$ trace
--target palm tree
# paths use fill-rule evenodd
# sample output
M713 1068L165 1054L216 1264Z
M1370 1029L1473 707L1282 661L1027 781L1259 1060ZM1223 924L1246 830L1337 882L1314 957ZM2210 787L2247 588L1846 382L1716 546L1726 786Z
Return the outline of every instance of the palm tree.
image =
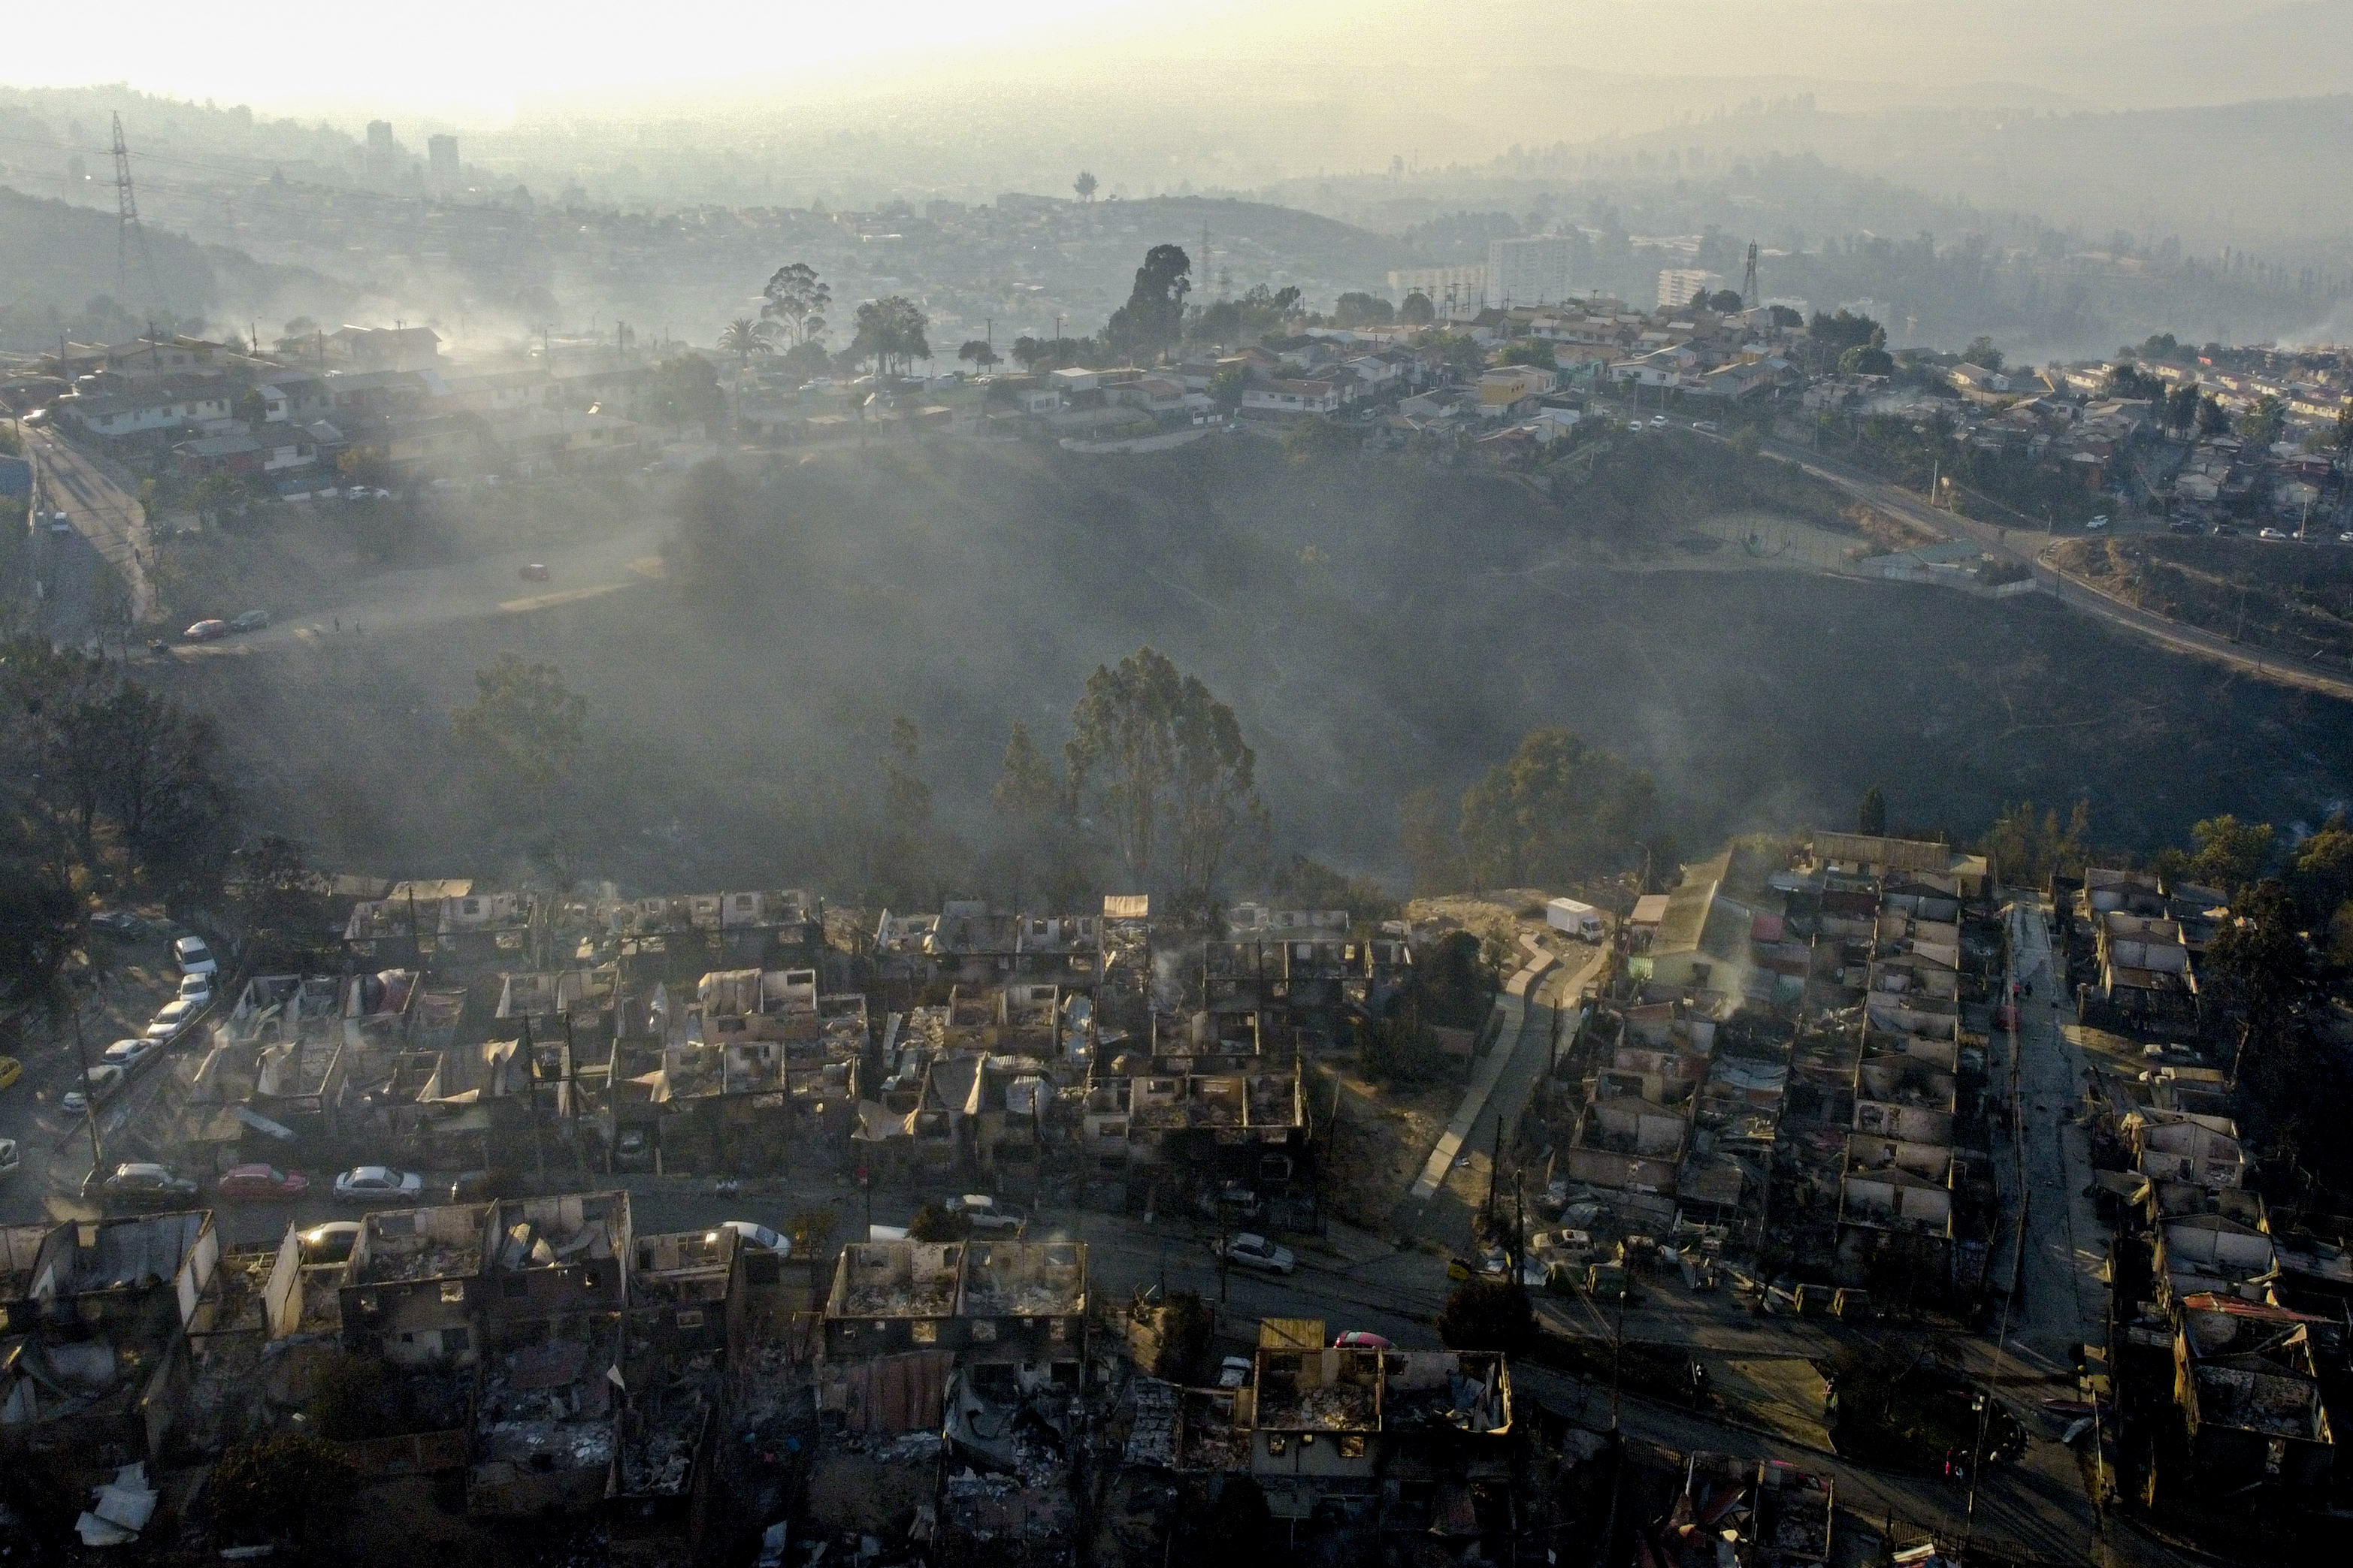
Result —
M750 359L756 355L766 355L775 353L771 323L739 317L728 323L717 339L715 346L720 353L734 357L739 363L733 384L738 412L740 416L742 382Z

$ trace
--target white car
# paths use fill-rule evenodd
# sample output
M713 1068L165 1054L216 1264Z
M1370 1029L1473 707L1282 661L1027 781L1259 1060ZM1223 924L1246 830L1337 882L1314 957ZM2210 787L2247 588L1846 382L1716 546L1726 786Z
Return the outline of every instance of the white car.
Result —
M101 1061L128 1069L153 1051L160 1047L160 1041L151 1038L121 1039L108 1046L102 1055Z
M1016 1211L1000 1206L991 1195L968 1194L950 1198L944 1206L950 1214L963 1214L974 1232L1005 1232L1018 1235L1026 1224L1026 1217Z
M1256 1234L1238 1233L1222 1242L1214 1238L1209 1242L1210 1249L1232 1265L1288 1276L1296 1267L1295 1255L1289 1249Z
M334 1193L337 1200L350 1202L396 1201L418 1198L424 1184L419 1174L378 1165L355 1167L338 1175L334 1183Z
M792 1247L791 1238L756 1222L738 1219L722 1222L721 1228L733 1231L739 1237L739 1247L765 1252L781 1259L791 1257Z
M174 956L183 975L196 974L213 975L217 973L218 965L206 943L196 936L183 936L174 942Z
M1254 1366L1250 1358L1230 1354L1222 1359L1217 1383L1219 1389L1237 1390L1248 1385L1251 1379Z
M146 1037L152 1040L164 1040L175 1035L202 1009L199 1005L185 999L176 999L159 1009L145 1031Z
M65 1091L59 1100L61 1109L70 1114L79 1114L89 1110L93 1102L103 1098L119 1085L124 1077L124 1068L116 1064L103 1064L89 1068L84 1087Z
M190 1003L197 1008L208 1007L213 998L215 975L211 973L190 973L182 976L177 994L178 999Z
M0 1138L0 1180L16 1174L20 1166L19 1145L15 1139Z
M2266 527L2259 531L2258 536L2260 540L2274 542L2285 542L2292 536L2278 528Z
M297 1240L301 1260L306 1264L336 1264L349 1260L364 1228L363 1222L342 1220L325 1222L299 1233Z

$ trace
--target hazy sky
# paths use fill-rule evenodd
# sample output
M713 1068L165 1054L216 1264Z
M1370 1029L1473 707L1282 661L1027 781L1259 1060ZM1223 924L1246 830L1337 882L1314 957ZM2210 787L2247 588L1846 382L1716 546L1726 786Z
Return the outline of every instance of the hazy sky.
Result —
M66 86L124 80L142 90L272 106L357 99L454 110L501 112L529 98L715 78L790 77L919 47L994 40L1077 19L1166 16L1143 0L892 0L886 6L712 0L652 5L604 0L407 0L397 5L289 6L261 0L213 0L202 6L131 0L103 15L55 5L17 7L0 79L17 86Z

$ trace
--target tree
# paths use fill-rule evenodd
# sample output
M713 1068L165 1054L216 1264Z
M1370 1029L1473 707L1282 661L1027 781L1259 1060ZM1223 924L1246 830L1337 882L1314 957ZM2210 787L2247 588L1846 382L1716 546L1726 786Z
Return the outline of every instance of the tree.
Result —
M1593 872L1620 868L1657 814L1656 789L1650 775L1562 728L1542 728L1529 731L1512 758L1495 766L1463 795L1460 833L1475 886L1556 886Z
M920 733L913 721L902 714L892 717L881 763L882 775L879 820L874 824L869 851L870 880L885 901L904 905L926 900L936 874L933 838L933 792L917 772L920 757Z
M1213 374L1208 390L1213 405L1221 412L1230 416L1240 411L1250 379L1250 366L1246 363L1232 363L1220 366Z
M1888 817L1885 799L1880 785L1874 784L1868 788L1858 808L1856 831L1863 836L1883 837L1886 835Z
M971 1234L970 1218L961 1211L951 1210L940 1202L927 1202L917 1210L908 1224L909 1240L931 1244L955 1243L968 1239Z
M1988 371L1999 373L2004 368L2004 356L1989 336L1981 334L1973 338L1963 352L1962 358L1966 363L1977 365Z
M1050 753L1036 744L1025 724L1015 721L1002 760L1000 775L991 793L991 805L1002 826L1015 904L1020 904L1022 893L1048 893L1058 906L1063 895L1074 890L1076 861L1070 850L1073 838L1069 789Z
M2332 444L2340 453L2353 452L2353 405L2342 406L2336 417L2332 431Z
M1369 324L1385 324L1395 319L1396 310L1387 300L1369 292L1349 291L1341 293L1336 300L1332 316L1333 325L1345 328Z
M2024 887L2045 885L2052 874L2078 871L2087 858L2090 819L2088 802L2078 800L2063 827L2055 808L2040 812L2032 802L2021 802L2005 809L1975 849L1988 858L1996 878L2003 884Z
M1412 874L1412 891L1419 896L1431 896L1460 890L1467 885L1468 874L1454 823L1439 791L1428 787L1409 795L1398 806L1400 847Z
M2286 410L2284 401L2274 395L2265 394L2239 420L2239 433L2251 444L2267 447L2280 439L2285 428Z
M357 1469L336 1444L301 1430L285 1430L231 1446L210 1473L203 1498L216 1537L243 1544L263 1544L282 1537L302 1540L316 1526L339 1515L357 1489Z
M1734 314L1742 311L1746 306L1742 295L1736 290L1726 289L1695 300L1694 302L1718 314Z
M1844 351L1838 358L1838 370L1841 374L1886 376L1894 373L1894 362L1877 340Z
M2185 382L2169 392L2164 409L2164 422L2167 427L2185 436L2197 426L2200 406L2200 394L2195 382Z
M984 340L968 340L960 346L957 352L957 360L973 363L978 371L984 373L991 366L1001 361L990 343Z
M2290 886L2308 921L2316 927L2325 923L2348 900L2353 900L2353 827L2343 812L2332 814L2320 829L2297 847L2291 868Z
M528 662L509 650L491 666L476 671L477 700L452 711L453 731L459 742L498 776L536 790L544 790L567 773L581 746L587 707L586 698L569 692L555 665Z
M923 310L903 296L895 295L860 304L856 313L856 332L849 353L853 359L872 361L878 375L908 370L915 360L931 359L931 350L924 335L928 321Z
M774 354L775 347L766 324L749 318L738 318L728 324L716 340L714 346L718 352L737 361L740 371L747 367L752 357Z
M693 423L709 423L723 416L726 405L712 362L697 352L684 351L663 361L658 365L649 401L659 420L675 427Z
M1398 900L1373 878L1349 876L1301 854L1293 854L1273 875L1271 891L1287 907L1347 910L1353 928L1366 928L1400 918L1403 910Z
M1180 911L1205 911L1223 868L1246 831L1262 829L1263 811L1254 787L1255 753L1242 740L1238 718L1198 679L1183 673L1164 655L1148 647L1092 675L1072 717L1072 738L1064 747L1071 794L1108 826L1114 851L1132 882L1171 888Z
M2198 405L2196 422L2197 432L2201 436L2210 437L2226 433L2232 427L2229 413L2215 395L2209 394L2201 396Z
M1189 258L1181 247L1170 243L1152 247L1135 273L1128 302L1114 311L1103 332L1106 340L1114 349L1127 354L1154 353L1176 343L1184 325L1184 300L1191 287Z
M1398 308L1398 320L1404 324L1416 325L1427 325L1435 320L1435 307L1429 294L1421 290L1412 290L1408 293Z
M1508 344L1497 357L1497 364L1525 366L1549 371L1557 370L1556 353L1550 342L1530 337Z
M2274 879L2261 882L2244 894L2232 920L2214 934L2207 953L2211 969L2243 1014L2242 1045L2270 1041L2289 1018L2289 1005L2309 973L2307 952L2285 885Z
M1073 189L1082 204L1091 204L1099 186L1097 177L1088 171L1082 171L1073 182Z
M2232 815L2227 814L2193 823L2190 834L2197 847L2188 868L2195 878L2235 899L2242 890L2254 884L2269 865L2276 840L2275 829L2269 824L2242 823Z
M1435 1326L1442 1344L1451 1350L1498 1352L1516 1356L1534 1343L1538 1332L1537 1321L1525 1285L1514 1280L1474 1279L1457 1288L1437 1317Z
M778 321L790 332L795 345L810 343L824 337L827 328L824 312L830 308L831 291L809 265L798 261L778 268L764 288L763 318Z
M1283 447L1293 461L1303 463L1351 456L1362 451L1365 438L1361 431L1322 415L1310 415L1295 422L1283 435Z
M2168 401L2168 389L2161 378L2126 359L2112 367L2106 379L2105 389L2108 396L2118 399L2148 401L2162 410Z
M237 851L232 863L248 961L266 963L299 962L311 944L308 939L322 927L329 880L311 865L307 849L301 841L279 835L265 835Z

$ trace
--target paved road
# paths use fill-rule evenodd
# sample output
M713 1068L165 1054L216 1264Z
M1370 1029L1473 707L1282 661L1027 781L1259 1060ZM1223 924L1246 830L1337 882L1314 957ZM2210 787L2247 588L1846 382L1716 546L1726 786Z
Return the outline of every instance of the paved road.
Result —
M38 468L43 494L51 509L66 510L76 530L104 561L119 571L131 595L133 622L143 624L153 616L156 605L148 569L153 558L147 517L125 475L41 426L27 429L26 451Z
M2083 1108L2084 1064L2080 1049L2065 1038L2061 1027L2065 981L2052 946L2046 906L2021 902L2010 910L2017 980L2033 993L2021 997L2017 1047L2028 1220L2022 1309L2013 1321L2013 1332L2021 1348L2066 1367L2076 1347L2105 1340L2105 1287L2101 1278L2107 1235L2088 1195L2092 1180L2088 1130L2074 1123Z
M1932 508L1914 493L1836 458L1778 440L1767 440L1761 449L1767 455L1788 462L1863 501L1943 538L1965 537L1997 558L2019 562L2031 569L2036 582L2063 603L2168 647L2216 662L2264 679L2353 701L2353 678L2255 650L2216 634L2147 611L2098 590L2042 560L2037 543L2047 536L2014 531Z

